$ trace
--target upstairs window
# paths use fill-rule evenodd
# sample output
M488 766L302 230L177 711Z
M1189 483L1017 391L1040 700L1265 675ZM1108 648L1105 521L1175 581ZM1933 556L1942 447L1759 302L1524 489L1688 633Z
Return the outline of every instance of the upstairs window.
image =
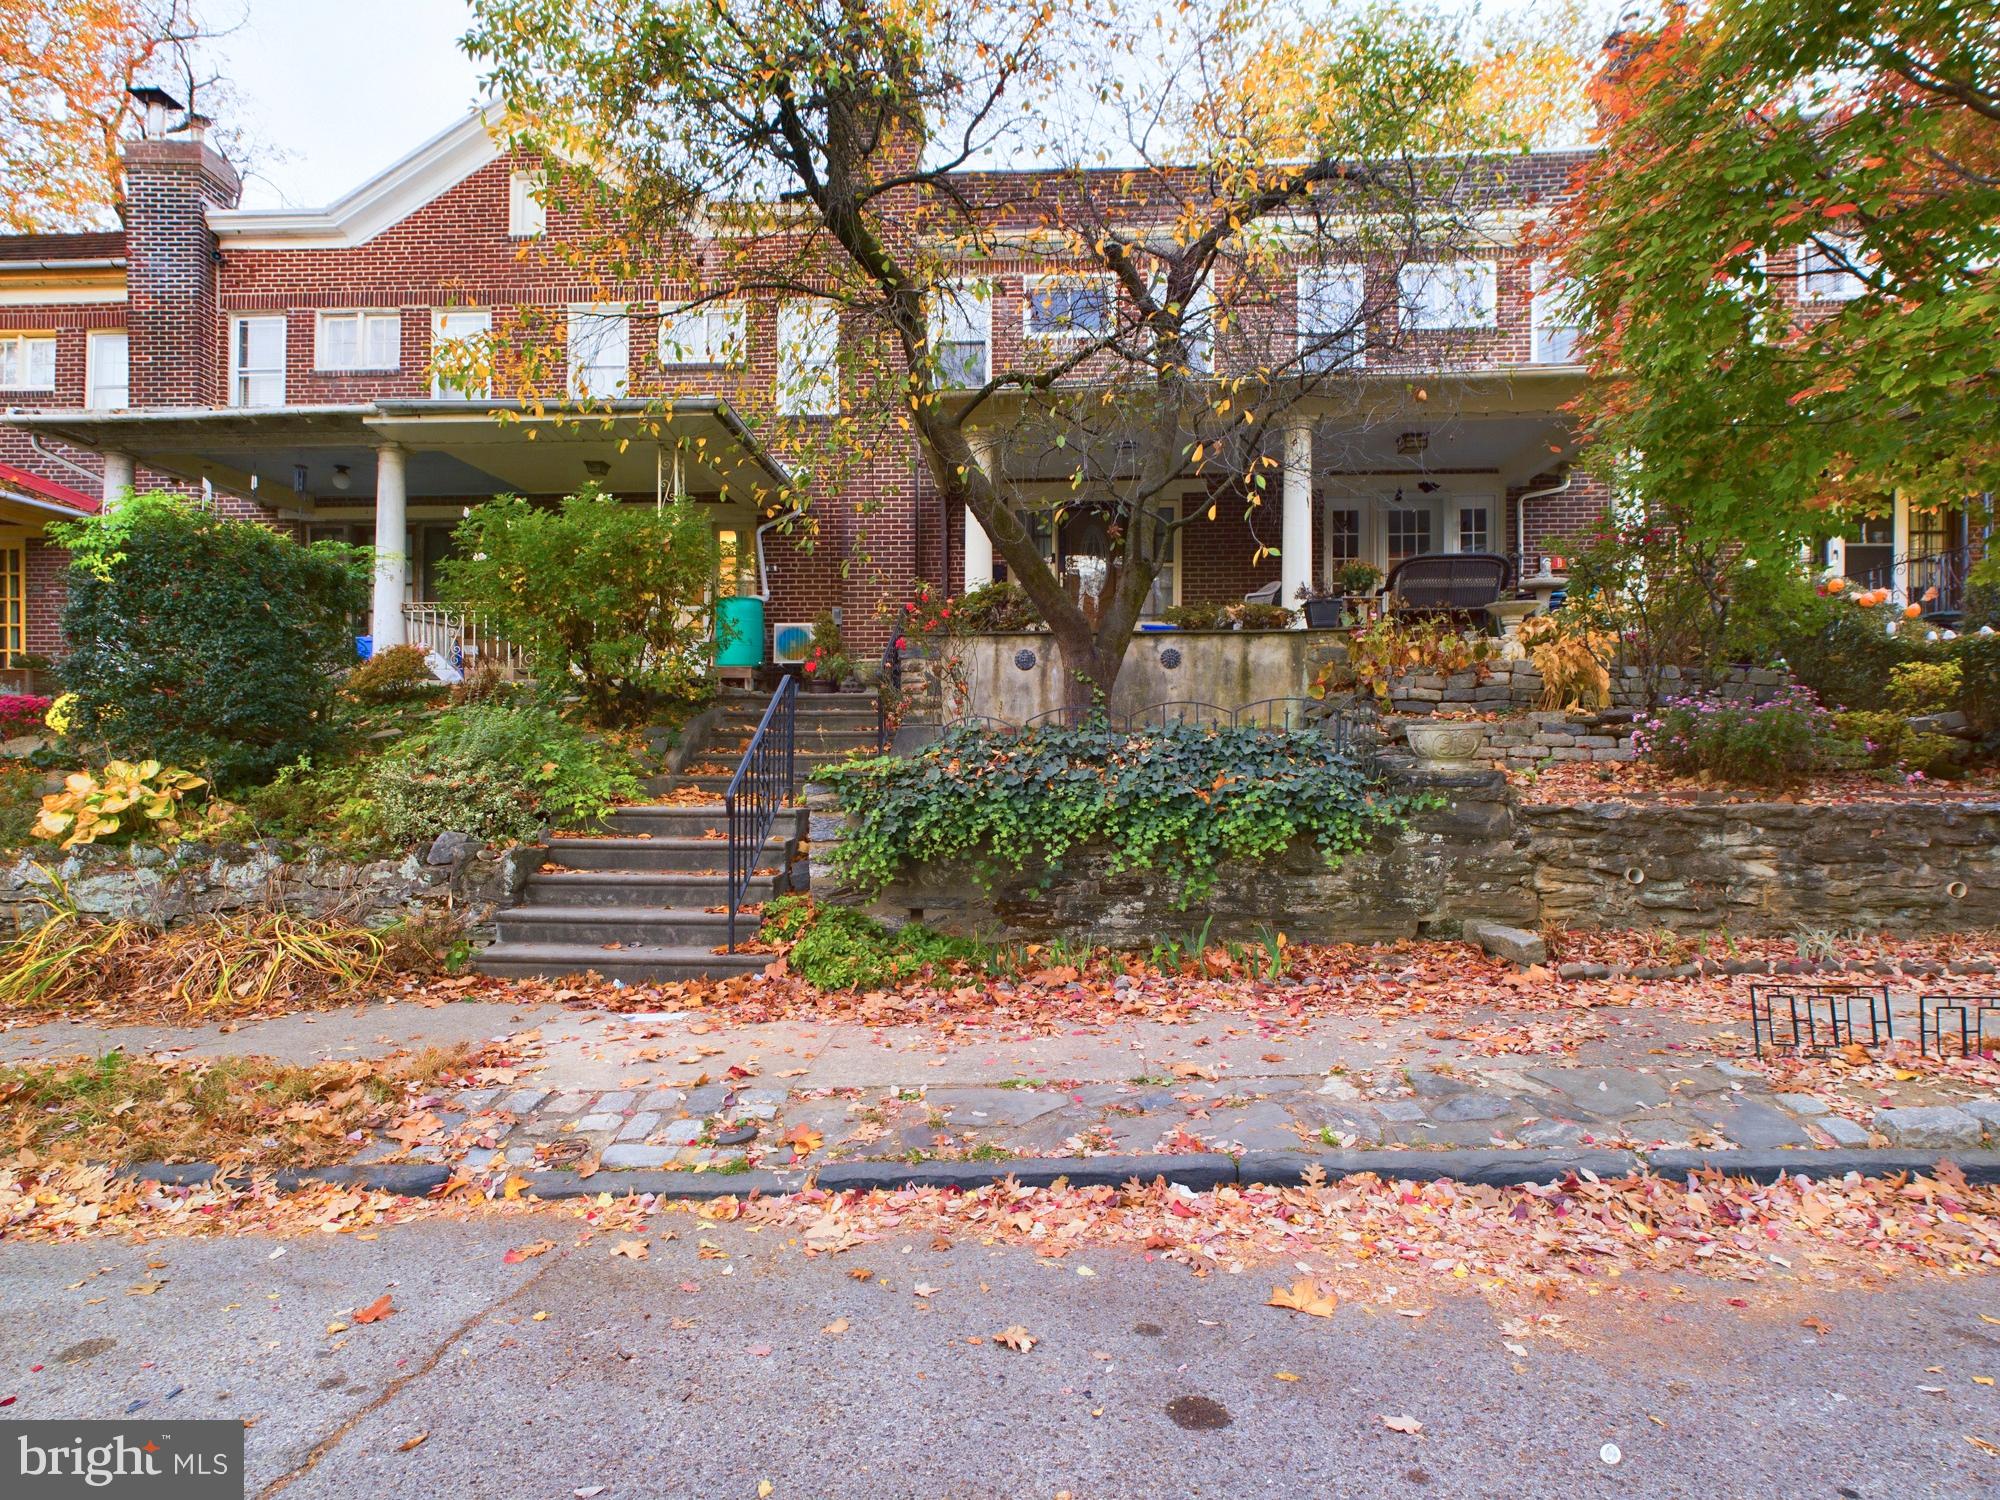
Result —
M520 239L541 237L546 231L546 209L542 199L543 177L539 172L516 170L510 174L508 197L508 231L510 238Z
M240 407L273 407L285 404L287 320L283 315L239 317L232 320L230 404Z
M1308 372L1323 372L1361 361L1366 343L1364 269L1356 264L1309 267L1297 273L1297 338L1301 368Z
M113 410L130 406L129 385L129 341L125 330L95 331L90 334L87 349L87 406L92 409Z
M600 304L571 307L568 317L568 393L572 399L606 399L623 395L628 384L629 362L628 310L624 305Z
M839 409L838 347L839 329L838 308L830 301L815 298L791 301L779 306L777 321L778 360L776 399L777 411L789 415L835 415Z
M1029 277L1025 285L1024 334L1031 339L1102 339L1111 333L1113 301L1111 284L1103 278Z
M393 310L357 310L319 313L317 323L315 369L328 372L391 371L400 369L401 313Z
M0 334L0 389L15 390L52 391L56 388L56 361L57 341L54 335Z
M1531 268L1531 358L1535 364L1570 365L1580 362L1580 329L1568 304L1568 288L1558 280L1553 267L1548 262L1536 261Z
M1192 291L1181 314L1182 343L1189 373L1198 375L1213 374L1216 325L1215 298L1210 280L1204 278ZM1167 278L1156 272L1150 280L1149 289L1155 303L1165 303L1167 296Z
M1492 261L1463 260L1445 263L1412 263L1401 268L1398 280L1405 327L1419 331L1440 331L1497 327L1497 268Z
M1800 247L1801 297L1808 303L1844 302L1860 297L1866 288L1863 278L1853 268L1864 263L1864 255L1858 244L1850 239L1823 241L1811 240Z
M432 398L487 400L491 395L490 358L491 311L483 308L471 309L437 309L433 324L433 368ZM447 369L438 367L438 353L445 353Z
M942 284L932 300L929 331L941 386L952 390L982 387L990 377L991 320L990 284L979 281L952 281Z
M732 302L692 304L663 303L660 323L659 350L661 364L669 366L734 366L743 363L747 349L747 321L744 305Z

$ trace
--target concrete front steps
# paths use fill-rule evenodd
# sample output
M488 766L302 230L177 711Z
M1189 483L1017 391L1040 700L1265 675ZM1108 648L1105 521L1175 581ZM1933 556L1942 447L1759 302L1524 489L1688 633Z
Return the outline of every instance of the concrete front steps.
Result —
M528 878L523 903L497 913L498 939L474 960L480 972L503 977L559 978L593 971L607 979L636 983L714 977L760 970L771 961L769 954L718 951L726 944L727 838L708 835L727 831L721 807L673 804L624 807L612 812L602 833L551 838L542 868ZM792 889L805 870L798 851L804 828L803 808L781 810L741 900L756 906ZM754 936L760 919L755 912L738 911L738 940Z
M856 754L873 755L876 747L877 712L873 696L857 694L818 694L807 691L799 694L794 727L794 755L797 784L801 788L821 768L841 762ZM654 778L645 784L650 794L662 796L696 793L721 798L769 702L766 696L734 693L723 696L720 715L698 753L680 773Z

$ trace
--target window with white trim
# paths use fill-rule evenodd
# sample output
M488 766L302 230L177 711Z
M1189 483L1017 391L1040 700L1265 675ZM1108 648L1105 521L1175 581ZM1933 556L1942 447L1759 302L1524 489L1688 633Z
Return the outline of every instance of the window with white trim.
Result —
M1865 289L1865 283L1854 267L1865 264L1865 254L1853 239L1843 238L1828 241L1810 240L1799 247L1801 298L1807 302L1845 302L1859 297Z
M1457 502L1454 506L1454 545L1456 551L1484 553L1492 551L1492 509L1485 500Z
M1398 282L1404 327L1418 331L1440 331L1497 327L1497 266L1490 260L1461 260L1437 263L1421 262L1406 264L1398 272Z
M57 340L55 335L15 334L0 334L0 389L17 390L53 391L56 387L56 364Z
M573 399L607 399L624 395L629 379L629 309L623 304L592 304L573 306L568 311L567 349L568 357L568 395Z
M400 369L401 315L399 310L346 310L320 312L316 318L315 369L328 372L389 371Z
M491 309L482 308L435 309L433 319L433 363L432 398L486 400L491 394L490 361Z
M1193 289L1181 314L1181 338L1190 374L1208 374L1213 372L1216 326L1216 307L1211 281L1205 276ZM1164 274L1156 272L1150 280L1150 292L1156 303L1166 303L1167 281Z
M991 326L991 283L975 280L953 280L942 283L930 301L929 332L941 387L953 390L981 387L990 376Z
M276 407L285 403L287 320L284 315L233 317L231 328L230 404L239 407Z
M1323 372L1361 361L1366 343L1365 306L1365 271L1357 264L1304 267L1297 274L1297 337L1301 368L1309 372Z
M1043 340L1080 340L1104 338L1111 333L1113 310L1113 286L1106 277L1034 276L1024 279L1024 337Z
M1569 305L1569 288L1556 277L1555 268L1545 261L1535 261L1531 267L1531 358L1535 364L1568 365L1579 362L1580 328Z
M737 302L709 302L694 304L669 302L661 305L659 356L664 366L731 366L743 363L747 349L747 322L745 305Z
M839 384L838 361L839 313L836 304L823 298L790 300L779 307L777 318L777 385L775 395L776 407L781 414L819 416L839 413Z
M515 170L510 174L508 200L508 233L510 238L519 239L541 237L546 231L546 208L542 199L544 180L541 172Z
M125 330L96 330L89 333L87 345L86 407L96 410L124 409L130 405L129 367L129 339Z

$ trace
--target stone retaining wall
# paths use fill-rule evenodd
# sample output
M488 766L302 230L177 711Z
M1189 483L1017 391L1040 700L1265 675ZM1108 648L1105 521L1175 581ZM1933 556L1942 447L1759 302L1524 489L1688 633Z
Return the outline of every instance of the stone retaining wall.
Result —
M1067 936L1132 947L1197 930L1208 920L1211 938L1248 940L1271 928L1302 941L1376 941L1455 931L1464 920L1485 917L1527 927L1615 928L1791 934L1803 928L1925 933L2000 926L2000 803L1865 803L1823 807L1765 803L1689 807L1517 804L1496 772L1470 770L1457 774L1405 772L1403 783L1437 791L1449 802L1330 870L1313 847L1298 844L1279 860L1224 868L1207 898L1181 909L1169 874L1155 870L1115 870L1107 853L1080 850L1054 875L1032 869L986 890L965 867L937 866L907 876L870 905L886 918L918 918L948 931L1013 940ZM839 834L839 818L823 805L814 815L812 887L822 898L843 899L826 856Z
M1527 658L1484 663L1484 672L1470 671L1449 675L1413 674L1390 682L1391 707L1399 713L1422 714L1461 709L1505 713L1537 707L1543 691L1543 678ZM1786 673L1773 669L1730 667L1714 688L1718 693L1746 702L1764 702L1790 683ZM1613 672L1612 709L1635 710L1646 706L1644 682L1636 668L1622 667ZM1697 685L1691 676L1684 679L1680 669L1669 667L1662 670L1663 695L1671 698Z
M426 908L451 907L468 925L486 925L496 907L514 902L543 854L539 847L506 850L478 846L462 835L445 834L426 851L398 859L359 863L312 854L289 861L273 847L180 845L173 848L80 849L67 855L27 854L0 872L0 932L13 933L42 921L49 909L39 897L52 894L59 879L70 901L85 915L103 919L131 918L166 927L195 916L283 909L307 917L338 916L375 927Z

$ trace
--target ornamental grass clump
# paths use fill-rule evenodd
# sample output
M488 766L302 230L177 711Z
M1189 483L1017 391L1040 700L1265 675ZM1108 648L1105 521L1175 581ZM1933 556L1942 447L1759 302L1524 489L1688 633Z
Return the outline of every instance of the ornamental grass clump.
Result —
M849 818L834 857L845 878L866 892L878 891L904 869L938 861L964 861L982 881L1032 865L1051 877L1073 853L1087 846L1105 849L1118 869L1156 869L1169 874L1182 907L1210 891L1222 861L1272 859L1301 837L1313 841L1331 867L1378 832L1396 830L1422 799L1378 785L1357 756L1316 732L1181 724L1125 732L1099 723L1076 728L1038 727L1022 731L952 730L913 757L862 760L819 773Z
M1714 694L1698 694L1667 700L1655 717L1640 724L1634 744L1643 756L1670 771L1705 775L1727 781L1780 787L1835 764L1844 742L1837 737L1835 719L1810 688L1795 684L1766 702L1749 703Z

